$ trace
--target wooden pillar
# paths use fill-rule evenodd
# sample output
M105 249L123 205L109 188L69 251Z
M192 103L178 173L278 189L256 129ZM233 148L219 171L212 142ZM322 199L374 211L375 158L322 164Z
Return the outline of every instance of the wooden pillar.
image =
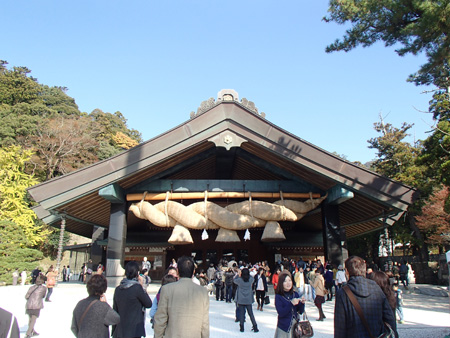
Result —
M345 229L340 227L339 209L339 205L335 204L322 204L322 215L323 235L326 260L330 262L337 267L339 264L343 264L348 254L346 247L347 247L345 232Z
M126 203L111 203L110 219L110 223L108 235L107 260L106 269L106 275L109 277L120 277L124 275L124 258L127 228L126 219Z
M102 227L94 226L93 230L92 239L91 254L90 256L94 265L95 266L96 266L100 263L104 264L105 262L103 261L104 257L104 252L103 247L99 245L98 246L97 241L105 239L105 235L106 229Z

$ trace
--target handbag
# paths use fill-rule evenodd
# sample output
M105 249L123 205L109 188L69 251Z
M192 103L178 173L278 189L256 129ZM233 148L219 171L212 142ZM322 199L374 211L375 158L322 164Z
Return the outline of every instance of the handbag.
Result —
M376 338L372 334L366 319L364 315L361 307L356 298L348 286L347 285L343 287L343 288L349 299L353 305L361 320L369 334L370 338ZM395 333L389 323L385 322L384 323L384 333L380 334L377 338L395 338Z
M264 304L266 305L270 304L270 299L269 295L266 295L264 299Z
M296 338L306 338L313 337L314 334L312 326L310 322L307 317L306 312L303 312L303 314L297 314L292 330L293 330L293 337Z

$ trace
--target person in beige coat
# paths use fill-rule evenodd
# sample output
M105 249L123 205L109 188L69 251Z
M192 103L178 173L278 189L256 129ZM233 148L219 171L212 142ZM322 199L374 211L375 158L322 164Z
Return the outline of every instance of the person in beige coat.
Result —
M43 300L47 292L47 288L43 284L45 279L41 274L36 278L35 285L31 286L28 291L25 297L27 299L26 306L26 312L29 317L29 324L27 332L25 337L27 338L38 335L34 328L36 321L40 314L40 310L45 307L44 306Z
M195 268L194 262L191 257L183 256L177 261L177 267L180 279L176 282L164 285L161 289L157 312L154 317L154 338L160 338L164 337L169 338L205 338L209 337L209 298L207 289L194 283L192 280Z
M316 269L315 274L315 279L313 285L316 295L314 302L319 311L319 316L318 321L323 321L324 318L326 318L323 312L322 305L325 301L325 288L323 275L320 273L318 269Z

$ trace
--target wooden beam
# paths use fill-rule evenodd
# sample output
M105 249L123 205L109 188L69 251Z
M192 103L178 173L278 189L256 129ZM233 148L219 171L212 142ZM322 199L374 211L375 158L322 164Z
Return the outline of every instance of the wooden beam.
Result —
M250 198L250 194L252 198L281 198L279 192L251 192L251 194L248 192L208 192L207 197L208 199L227 198ZM144 194L140 193L136 193L134 194L127 194L126 197L127 201L139 201L143 199L147 201L160 200L166 200L166 193L147 193L144 199ZM204 199L205 195L203 192L184 192L180 193L169 193L169 200L194 199ZM311 197L314 198L319 198L322 196L318 193L314 193L310 195L310 193L283 193L283 198L300 198L307 199Z
M99 190L98 195L111 202L112 203L122 203L124 202L123 198L124 194L123 189L116 183L109 185Z
M246 180L202 179L158 179L151 182L137 185L132 188L124 192L128 194L135 193L159 193L169 191L173 193L190 192L202 192L206 191L213 192L227 192L231 191L246 192L250 191L261 192L269 192L269 193L282 191L284 193L294 193L304 191L323 194L326 192L311 186L307 186L301 182L292 180Z

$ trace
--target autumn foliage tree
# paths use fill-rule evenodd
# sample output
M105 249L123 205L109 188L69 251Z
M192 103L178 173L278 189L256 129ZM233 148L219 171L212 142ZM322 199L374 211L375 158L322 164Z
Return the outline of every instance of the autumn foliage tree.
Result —
M31 203L27 199L26 188L38 183L70 172L114 155L141 142L141 135L138 131L128 128L125 117L119 112L109 113L96 109L90 114L80 111L74 99L67 94L67 88L58 86L51 87L40 83L30 75L31 71L25 67L9 67L6 61L0 60L0 178L2 183L0 189L0 280L7 281L11 279L10 268L31 268L31 265L21 264L25 262L34 265L36 261L42 258L42 254L53 256L59 242L59 233L38 221L35 214L30 207Z
M416 217L418 227L425 233L427 238L426 241L430 244L438 246L442 253L442 249L450 247L450 216L446 209L446 202L449 196L449 187L444 186L434 192L429 198L422 208L422 214Z
M24 234L26 241L22 241L22 245L27 245L34 246L40 244L43 240L47 233L40 227L35 224L36 215L30 208L26 190L29 187L37 183L37 180L32 176L24 172L24 167L32 155L31 151L24 150L18 146L13 146L6 148L0 148L0 180L3 184L0 184L0 219L11 222L18 226Z
M43 180L47 180L52 178L72 171L95 162L97 158L94 153L98 143L95 139L99 131L88 117L70 118L56 117L51 119L43 120L39 123L36 132L21 141L36 153L31 160L38 172L44 173Z
M0 180L2 183L0 186L0 281L11 282L11 271L16 268L29 270L35 267L36 262L42 258L42 253L34 248L43 242L48 232L35 223L36 215L30 208L30 204L27 198L26 189L37 182L34 177L24 172L25 165L31 156L31 152L23 149L17 145L5 148L0 148Z

